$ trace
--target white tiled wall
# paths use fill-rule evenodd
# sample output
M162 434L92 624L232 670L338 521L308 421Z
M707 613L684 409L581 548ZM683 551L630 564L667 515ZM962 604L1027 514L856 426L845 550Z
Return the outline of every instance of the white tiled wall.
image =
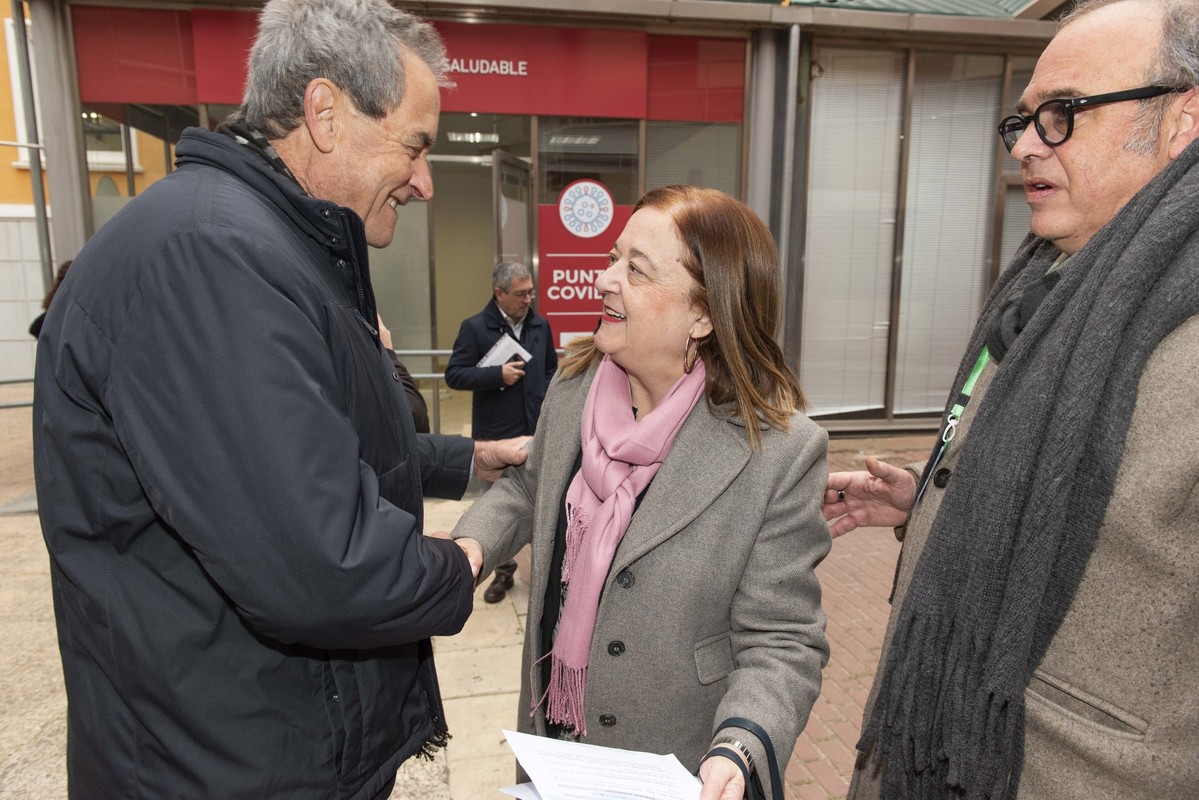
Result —
M40 306L45 293L40 263L35 222L31 215L25 215L8 210L0 213L0 380L19 380L33 377L35 342L28 334L28 326L41 310Z

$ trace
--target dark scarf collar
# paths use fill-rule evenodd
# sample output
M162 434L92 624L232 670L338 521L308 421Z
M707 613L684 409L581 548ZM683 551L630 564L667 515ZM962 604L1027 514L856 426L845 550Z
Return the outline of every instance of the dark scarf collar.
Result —
M233 114L217 127L217 132L230 136L235 142L253 152L261 158L276 172L286 177L304 192L303 187L275 149L269 142L263 133L245 123L240 111Z
M1001 362L1017 337L1031 321L1037 310L1061 277L1061 273L1056 269L1051 268L1049 272L1028 284L1023 290L1014 293L1004 302L1003 306L989 326L986 341L990 357L997 362Z
M892 800L911 798L1015 798L1023 760L1025 688L1066 614L1089 559L1115 483L1143 366L1160 341L1199 310L1199 258L1187 241L1199 228L1199 145L1194 144L1143 189L1078 253L1014 340L979 406L896 622L877 680L879 688L858 745L868 760L881 762L882 796ZM1042 279L1060 251L1030 234L992 293L960 366L954 386L961 386L1008 301Z
M363 322L378 341L378 331L376 327L377 306L369 274L368 259L362 221L356 214L333 214L334 204L330 203L329 207L322 209L317 220L308 220L322 229L321 243L339 256L336 262L337 278L353 299ZM286 178L306 200L310 196L263 133L245 122L241 109L232 114L217 127L216 132L227 136L234 142L263 160L273 172ZM341 219L344 215L350 219L348 230L342 228Z

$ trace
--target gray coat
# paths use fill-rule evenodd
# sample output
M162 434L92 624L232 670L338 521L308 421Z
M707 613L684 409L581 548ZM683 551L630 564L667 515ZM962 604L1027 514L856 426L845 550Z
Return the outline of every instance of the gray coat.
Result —
M690 414L648 491L615 555L601 600L590 653L585 708L589 743L662 753L673 752L688 769L696 770L721 722L735 716L754 720L768 733L783 769L821 688L821 669L829 657L815 568L831 547L820 506L827 475L827 435L806 417L795 414L788 432L762 430L762 449L751 453L743 426L711 412L702 399ZM561 502L580 449L581 412L594 372L552 383L526 466L509 470L462 518L453 536L476 538L486 554L481 578L532 542L531 583L523 661L519 719L521 731L545 735L544 706L530 719L530 698L542 696L540 669L531 676L531 666L544 651L539 632ZM766 764L762 744L741 729L728 732L748 745L757 763Z
M1199 459L1194 451L1199 440L1199 317L1193 317L1160 343L1142 372L1122 463L1094 549L1071 606L1026 691L1025 763L1017 796L1023 800L1193 800L1199 796L1199 552ZM887 640L957 460L962 442L996 367L985 369L958 429L957 438L908 524ZM881 796L872 771L857 771L849 795L850 800L869 800Z

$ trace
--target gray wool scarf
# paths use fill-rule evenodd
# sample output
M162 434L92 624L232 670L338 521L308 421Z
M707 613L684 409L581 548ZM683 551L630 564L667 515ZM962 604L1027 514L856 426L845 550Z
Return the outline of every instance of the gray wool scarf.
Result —
M1198 141L1146 186L1076 255L1002 361L965 438L959 460L896 621L892 640L878 678L879 690L858 745L865 758L881 761L883 798L1015 798L1019 782L1024 740L1024 691L1068 609L1088 561L1115 482L1143 367L1158 343L1199 308L1199 148ZM963 385L1005 300L1042 276L1060 253L1052 244L1029 235L988 299L958 372L954 387Z

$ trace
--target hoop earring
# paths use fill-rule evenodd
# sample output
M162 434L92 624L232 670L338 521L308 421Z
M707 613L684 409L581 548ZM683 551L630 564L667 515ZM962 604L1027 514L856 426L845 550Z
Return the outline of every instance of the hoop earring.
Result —
M691 374L698 359L698 354L699 340L695 339L688 334L684 350L684 357L683 362L685 374ZM692 344L696 344L692 352Z

